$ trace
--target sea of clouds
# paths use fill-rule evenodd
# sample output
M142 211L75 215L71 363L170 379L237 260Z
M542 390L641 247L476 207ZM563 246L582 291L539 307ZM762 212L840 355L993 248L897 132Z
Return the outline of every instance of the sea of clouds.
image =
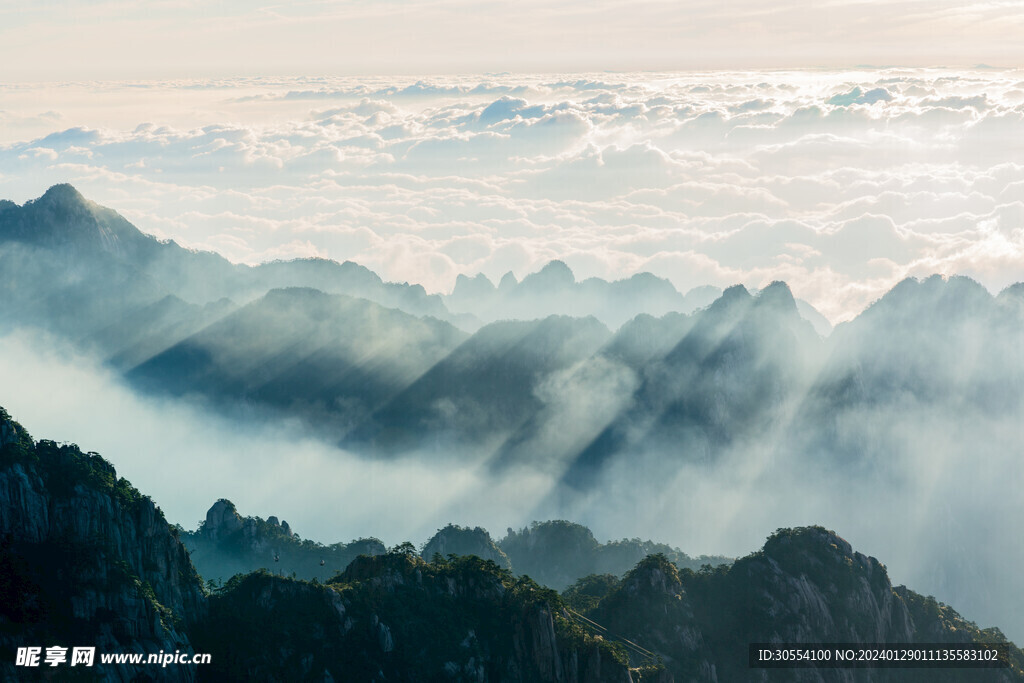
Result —
M1000 69L829 71L392 78L248 78L156 82L0 84L0 197L24 203L57 182L72 182L89 198L118 210L143 230L246 263L314 255L359 261L389 280L419 282L432 291L449 292L458 273L522 276L559 257L578 276L624 277L643 270L668 278L682 291L704 284L763 286L778 278L836 322L849 319L907 275L965 274L995 291L1024 278L1024 73ZM296 426L260 426L244 431L183 404L139 398L94 361L30 336L0 338L3 404L37 436L78 442L109 457L125 475L164 506L170 519L191 527L217 497L228 496L247 514L277 514L311 537L330 542L373 533L390 542L425 539L445 521L484 525L499 534L505 525L564 515L592 525L601 538L642 535L682 545L686 551L742 554L756 548L775 526L820 523L835 528L859 548L889 562L893 578L962 606L968 617L1002 625L1019 640L1022 626L1001 596L1019 589L1020 544L1013 543L1019 516L1019 424L920 419L907 424L907 460L895 463L895 476L835 484L805 467L784 467L755 451L734 453L715 471L683 469L664 482L675 494L635 502L642 485L620 470L609 474L608 498L580 499L564 510L544 508L554 483L541 472L495 481L483 467L393 466L359 459L304 438ZM565 423L601 414L600 405L564 403ZM585 393L588 399L619 396L620 389ZM557 398L561 385L543 388Z
M559 257L580 276L622 277L644 270L668 278L682 291L704 284L761 286L780 278L835 322L849 319L906 275L965 274L996 291L1021 278L1024 259L1024 73L981 68L968 71L909 69L843 71L674 73L396 78L258 78L128 83L0 84L0 197L22 202L40 195L51 183L72 182L89 198L119 211L145 231L247 263L315 255L363 263L389 280L422 283L429 291L449 292L458 273L522 276Z

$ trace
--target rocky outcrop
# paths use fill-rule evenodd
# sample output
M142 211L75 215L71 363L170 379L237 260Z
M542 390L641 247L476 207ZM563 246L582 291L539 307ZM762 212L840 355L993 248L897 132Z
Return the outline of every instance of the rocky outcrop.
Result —
M95 646L98 653L124 653L193 652L185 631L205 615L206 601L200 581L175 533L153 502L117 476L113 467L98 455L49 441L32 442L26 432L0 409L0 577L6 585L0 612L0 648L6 653L25 646ZM130 680L145 671L145 666L104 666L98 663L93 670L104 681ZM195 680L195 668L178 666L162 671L167 680ZM25 672L12 669L13 656L0 660L0 676L6 680Z
M980 629L951 610L902 587L893 587L881 562L854 551L844 539L820 527L780 530L770 537L761 551L736 561L732 566L708 567L699 572L679 571L662 556L647 557L590 612L591 618L605 628L660 655L677 680L716 682L755 680L845 681L965 681L963 669L809 669L751 670L743 656L749 643L960 643L1004 640L997 631ZM1011 669L983 671L986 681L1024 681L1022 652L1011 645Z
M450 555L474 555L483 559L492 561L499 566L505 569L511 569L511 563L507 555L496 545L488 532L480 527L472 528L449 524L434 535L425 545L421 555L424 559L429 560L437 554L444 558Z
M178 652L212 654L209 666L160 668L159 680L476 681L576 683L702 681L965 681L964 671L948 669L749 669L744 655L750 642L844 642L929 643L1006 642L999 629L980 629L937 600L891 584L884 566L823 527L780 529L759 550L729 566L681 569L663 554L648 555L620 580L609 574L579 581L575 597L562 598L526 577L517 578L493 561L466 554L425 562L407 542L384 554L358 556L327 583L294 580L265 570L234 577L207 597L178 535L152 501L138 492L98 455L47 440L36 442L0 408L0 608L0 679L43 676L13 664L17 647L95 646L98 654ZM257 532L282 543L283 553L307 547L318 553L326 548L301 541L275 519L242 518L228 500L217 501L197 535L219 543L250 543ZM155 674L144 665L97 665L88 672L103 681L151 680ZM1024 653L1009 643L1010 668L985 671L983 681L1024 681ZM554 527L578 535L580 530L565 523ZM596 544L589 532L577 538L585 545Z
M243 521L232 502L225 499L219 499L208 511L202 529L202 533L211 540L217 540L221 538L225 538L242 529Z
M478 681L586 683L634 681L622 656L610 644L570 629L557 596L528 581L519 581L494 564L472 556L430 563L410 554L394 552L385 555L358 557L343 574L329 584L307 583L262 573L237 578L211 599L210 617L194 637L199 647L214 654L214 668L208 672L226 679L243 677L255 680Z
M662 553L679 567L698 568L704 564L714 565L731 562L732 558L713 556L690 557L678 549L665 544L637 538L599 543L590 529L582 525L564 520L552 520L543 522L534 522L518 531L508 527L506 536L497 544L509 558L516 573L526 575L551 588L561 591L583 577L594 574L613 574L620 577L649 555Z
M222 583L236 575L264 569L276 574L295 577L300 579L325 581L344 569L359 554L375 555L385 553L386 547L376 538L366 538L328 545L300 539L287 522L272 515L266 519L255 516L243 517L230 500L220 499L208 511L205 520L196 531L181 533L182 541L190 552L192 561L204 579Z

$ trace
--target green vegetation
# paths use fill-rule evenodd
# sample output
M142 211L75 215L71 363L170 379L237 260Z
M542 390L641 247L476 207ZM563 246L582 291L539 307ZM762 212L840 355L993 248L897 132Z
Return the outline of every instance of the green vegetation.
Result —
M568 619L563 599L525 576L518 578L491 561L472 556L455 556L427 562L409 550L412 544L400 544L384 555L361 556L325 585L276 577L264 571L234 577L212 596L210 617L195 637L196 647L212 653L218 680L234 680L241 677L267 678L293 676L315 678L330 670L336 680L370 680L381 671L387 680L435 680L455 672L483 671L492 681L511 666L532 681L541 674L533 652L523 652L514 643L530 646L545 636L544 621L551 623L557 640L550 645L561 656L570 652L592 652L609 666L625 664L626 658L621 646L595 638Z
M654 554L661 554L680 567L696 568L706 563L731 563L731 558L702 556L694 558L679 550L668 545L638 538L617 540L604 544L598 542L589 528L563 519L544 522L534 522L528 527L517 531L510 529L498 545L511 561L512 568L516 573L530 575L543 584L562 590L581 578L594 574L610 574L621 576L645 557Z
M377 538L362 538L346 543L323 544L307 539L303 539L284 522L279 522L272 517L266 519L256 516L241 517L232 502L222 498L215 504L206 520L202 521L195 532L179 531L181 540L191 554L192 561L205 580L220 583L235 575L263 569L279 575L324 581L343 569L359 554L380 554L386 551L384 544ZM218 528L212 515L218 508L225 519L220 519Z
M663 555L649 555L610 590L602 582L592 581L592 593L606 592L587 616L614 634L663 655L677 680L700 679L701 667L714 663L719 680L744 680L748 673L745 657L736 657L752 642L807 642L809 632L817 642L1007 642L998 629L982 630L945 605L901 587L892 588L883 564L853 551L847 542L821 526L777 530L761 549L729 565L706 565L697 571L678 568ZM1010 678L993 679L990 672L934 669L875 671L878 681L1020 680L1024 655L1012 645ZM589 586L585 581L570 589L575 596ZM779 680L793 679L781 673Z
M436 553L442 556L453 555L473 555L493 561L500 566L507 569L511 569L511 562L506 554L495 544L488 531L480 527L465 527L454 524L449 524L442 528L424 545L421 556L426 559L433 558Z
M15 422L4 408L0 406L0 458L0 465L26 461L34 456L35 443L29 433L19 423Z
M620 579L613 574L592 574L578 580L572 585L563 591L561 595L569 607L583 614L591 612L603 598L607 596L609 592L619 584Z
M619 580L614 573L592 572L574 580L562 595L489 559L452 553L425 561L411 542L401 543L386 551L376 538L328 547L299 539L282 521L239 516L231 502L222 499L193 534L168 526L157 508L97 454L45 440L36 443L0 409L0 476L22 467L26 475L12 478L40 512L39 519L21 519L0 535L0 653L8 657L15 642L92 642L105 633L127 651L190 646L174 634L187 633L195 650L213 654L213 666L200 672L208 680L323 680L326 671L337 680L500 680L514 671L519 680L551 680L570 661L581 670L617 672L632 664L634 680L659 680L666 669L679 680L703 679L713 669L719 681L744 680L748 672L743 652L750 642L806 642L809 632L819 642L1007 642L999 628L982 629L943 603L890 583L885 566L855 551L835 533L818 526L776 530L760 550L725 566L680 567L678 551L647 553ZM226 581L210 579L205 590L178 538L193 536L246 552L259 548L311 558L335 548L351 554L359 545L378 552L358 553L328 580L284 578L282 568L233 575ZM601 545L584 526L561 521L532 525L502 542L528 566L557 577L592 566L623 551L642 552L659 546L636 539ZM991 672L932 670L877 671L877 681L934 681L993 680ZM994 680L1024 680L1024 652L1010 644L1010 667ZM479 545L490 537L483 530L451 526L441 529ZM18 533L42 519L37 535ZM5 502L17 515L29 510ZM84 617L81 605L93 605Z

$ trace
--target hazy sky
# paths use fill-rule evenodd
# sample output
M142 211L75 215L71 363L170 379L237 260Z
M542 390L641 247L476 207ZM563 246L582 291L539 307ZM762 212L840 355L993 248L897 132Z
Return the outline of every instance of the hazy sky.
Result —
M0 61L3 79L152 77L156 75L190 76L228 73L313 73L352 74L509 71L851 67L863 64L917 66L1022 65L1022 2L997 0L988 2L839 0L766 3L755 0L723 1L630 0L482 2L478 0L376 0L281 2L186 0L47 0L33 3L5 0L0 5Z
M55 0L33 3L0 1L0 197L24 202L57 182L74 182L88 197L119 210L143 230L246 262L311 255L359 261L391 280L420 282L431 291L450 291L457 273L522 276L559 257L580 276L625 277L643 269L668 278L681 290L704 284L761 286L780 278L834 321L848 319L906 275L967 274L995 291L1022 278L1024 96L1022 2L689 2L650 0L471 2L467 0L310 2Z

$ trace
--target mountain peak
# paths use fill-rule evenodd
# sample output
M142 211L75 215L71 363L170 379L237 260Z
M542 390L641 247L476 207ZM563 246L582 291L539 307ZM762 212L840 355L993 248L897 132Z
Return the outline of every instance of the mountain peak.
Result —
M205 534L212 538L225 537L242 528L243 521L235 506L229 499L219 499L207 512L206 519L202 529Z
M20 445L24 447L31 447L32 441L31 437L19 423L13 420L7 411L0 405L0 449L7 444L13 444Z
M494 284L482 273L478 273L476 276L471 278L463 273L457 276L455 285L451 295L457 298L463 296L484 296L492 294L496 291Z
M741 284L737 284L726 288L716 300L709 307L710 311L720 312L729 310L733 310L734 307L748 304L753 299L748 290Z
M831 548L836 552L846 555L852 554L852 546L833 531L820 526L809 526L793 528L779 529L767 539L763 547L764 553L770 556L782 555L787 554L785 550L793 546L808 548Z
M501 279L498 286L498 290L502 292L508 292L515 288L519 284L513 272L509 270Z
M630 594L651 593L658 595L678 595L683 592L678 569L662 552L645 556L632 570L627 573L623 580L624 589Z
M539 271L526 277L521 284L539 286L546 288L553 287L561 288L570 287L575 284L575 276L569 267L562 260L552 260Z
M87 200L73 185L66 183L62 183L51 186L36 202L61 205L76 205L83 206L87 204Z
M898 283L880 299L870 306L868 311L875 315L880 311L903 315L912 310L922 311L926 310L943 315L962 315L968 312L978 312L986 310L995 300L986 288L971 278L963 276L946 276L934 274L922 280L909 277Z
M143 236L137 229L113 211L98 206L84 197L71 184L58 184L51 187L38 199L28 201L20 208L7 208L0 213L0 238L49 247L73 247L77 249L99 249L120 255L125 248Z
M774 281L758 293L757 298L758 303L763 306L767 306L779 310L789 310L796 311L796 302L787 284L782 281Z
M720 298L727 300L725 301L740 300L748 300L750 297L749 291L741 284L737 284L726 288L722 293Z

